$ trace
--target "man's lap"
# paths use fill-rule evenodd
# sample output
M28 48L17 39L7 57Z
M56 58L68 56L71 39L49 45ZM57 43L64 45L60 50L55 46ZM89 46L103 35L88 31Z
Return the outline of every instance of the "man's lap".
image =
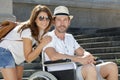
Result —
M84 80L82 76L81 70L82 68L82 66L79 66L76 71L77 79L80 80ZM98 80L104 80L101 75L100 72L100 67L102 66L98 65L96 67Z

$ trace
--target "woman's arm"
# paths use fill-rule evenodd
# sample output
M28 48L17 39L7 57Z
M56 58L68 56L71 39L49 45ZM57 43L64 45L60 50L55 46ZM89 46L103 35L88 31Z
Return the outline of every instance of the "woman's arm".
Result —
M33 50L32 45L32 41L31 40L27 38L23 38L23 42L24 54L25 58L27 62L30 62L34 60L38 57L42 50L44 46L48 44L51 40L51 37L47 36L43 38L38 46Z

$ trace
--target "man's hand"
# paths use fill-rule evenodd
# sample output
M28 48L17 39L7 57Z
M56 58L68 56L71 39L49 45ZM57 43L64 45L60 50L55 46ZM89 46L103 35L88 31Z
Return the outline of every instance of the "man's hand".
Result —
M85 59L87 64L92 64L90 63L95 64L96 63L95 58L95 57L90 54L86 55L81 58L84 60Z
M76 62L77 62L84 65L85 64L95 64L96 62L94 56L90 55L92 54L86 54L88 55L80 56L74 56L73 61Z

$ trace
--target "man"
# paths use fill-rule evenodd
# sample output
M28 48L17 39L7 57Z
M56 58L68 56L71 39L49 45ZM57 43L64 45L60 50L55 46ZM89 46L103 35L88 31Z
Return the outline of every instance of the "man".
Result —
M77 74L78 76L79 74L79 80L103 80L103 78L107 80L118 80L118 69L116 64L112 62L108 62L102 63L98 65L95 66L94 64L97 63L94 61L95 59L93 55L83 49L77 42L71 34L66 33L66 32L69 27L71 20L74 17L70 15L69 16L69 12L67 7L63 6L59 6L55 8L53 17L54 19L53 24L54 22L55 29L47 34L52 37L52 41L43 49L45 56L45 60L47 61L51 60L53 61L61 59L69 59L74 62L77 62L82 64L82 66L78 67Z

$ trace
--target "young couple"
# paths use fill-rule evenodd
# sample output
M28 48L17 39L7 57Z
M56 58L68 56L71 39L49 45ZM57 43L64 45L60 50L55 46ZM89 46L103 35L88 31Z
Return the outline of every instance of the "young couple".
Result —
M5 80L22 80L23 66L23 62L25 61L30 62L37 58L40 54L43 49L45 55L45 59L46 61L50 60L55 61L53 60L66 59L70 59L74 62L78 62L84 65L78 67L77 73L79 80L102 80L103 78L109 80L118 80L118 69L116 64L112 62L106 62L95 66L94 56L88 52L83 49L77 42L71 34L66 33L67 29L68 29L73 16L70 15L69 12L68 8L64 6L59 6L55 8L53 16L52 15L50 10L48 7L41 5L36 5L31 14L31 16L29 20L20 24L11 31L3 40L0 44L0 68L3 76ZM53 24L55 28L53 31L49 32L48 31L51 25L52 24ZM32 46L37 43L37 46L34 50ZM46 36L43 35L46 34Z

